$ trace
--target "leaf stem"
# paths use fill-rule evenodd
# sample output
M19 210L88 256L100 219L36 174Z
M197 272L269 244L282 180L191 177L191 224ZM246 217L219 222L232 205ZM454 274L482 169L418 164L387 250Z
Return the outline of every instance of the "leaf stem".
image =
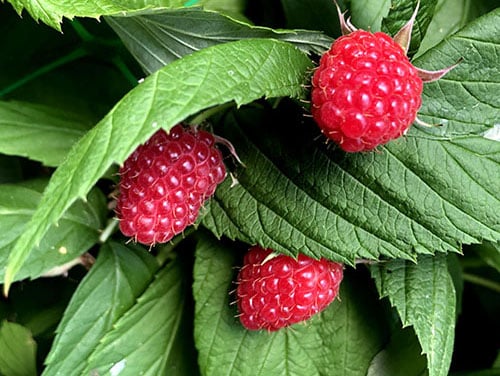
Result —
M119 71L127 80L131 85L133 87L137 86L138 82L137 78L131 71L120 56L116 56L112 58L112 62Z
M474 274L468 273L463 273L463 280L489 289L495 292L500 293L500 284L491 280L484 278Z
M105 243L111 235L112 235L119 223L119 222L116 218L112 218L102 232L99 237L99 242L101 243Z
M10 93L15 90L24 85L46 73L47 73L61 66L73 61L81 58L87 55L88 53L86 49L82 47L79 47L68 54L37 69L30 73L8 86L0 90L0 97Z
M74 19L71 23L71 25L78 36L82 40L86 42L90 42L96 38L89 32L86 29L78 20Z

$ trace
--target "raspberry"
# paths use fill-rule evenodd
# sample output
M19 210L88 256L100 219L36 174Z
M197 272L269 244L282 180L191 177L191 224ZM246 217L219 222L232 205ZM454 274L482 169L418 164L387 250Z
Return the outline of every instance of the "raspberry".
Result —
M337 4L342 29L345 35L338 38L321 58L319 65L312 78L311 109L312 116L324 134L337 143L346 152L368 151L403 135L414 121L424 123L417 119L417 112L420 107L423 82L436 81L455 66L434 72L422 70L413 66L406 55L416 11L409 22L393 38L382 32L373 33L356 29L349 21L345 21Z
M346 151L354 152L364 150L370 150L402 135L414 120L421 104L422 82L415 67L410 63L402 48L384 33L378 32L373 34L362 30L358 30L348 35L340 37L322 57L313 78L312 106L312 115L325 134L338 143Z
M181 125L176 125L168 134L163 130L159 130L144 144L140 146L129 156L120 169L119 195L116 209L121 231L124 235L133 237L135 241L148 245L167 242L174 236L196 221L201 207L208 198L213 195L218 184L224 180L226 172L221 153L215 146L215 139L213 135L205 131L192 128L185 128Z
M263 248L259 246L253 246L244 257L243 267L239 271L237 278L237 304L240 313L239 317L243 326L250 330L266 329L272 331L306 320L325 309L337 296L343 275L343 265L324 259L316 260L301 254L295 259L285 255L278 255L270 257L272 250Z

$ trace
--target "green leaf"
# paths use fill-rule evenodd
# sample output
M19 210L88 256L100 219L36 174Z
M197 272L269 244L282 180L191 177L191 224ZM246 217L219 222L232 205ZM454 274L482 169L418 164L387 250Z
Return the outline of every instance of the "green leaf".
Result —
M236 184L227 180L218 189L208 205L210 210L203 219L203 224L219 237L223 235L271 248L278 252L296 255L298 251L314 257L324 257L349 263L361 258L377 259L381 257L413 259L418 253L459 252L459 243L478 243L485 239L499 239L500 231L497 213L500 212L500 202L496 189L500 184L498 175L500 144L477 136L450 141L436 141L418 137L407 137L393 142L374 153L346 154L330 150L316 134L298 121L303 115L286 106L273 112L252 109L242 110L228 116L226 128L218 133L232 142L246 167L235 170Z
M48 0L8 0L20 15L24 9L37 21L41 21L54 28L60 31L63 17L71 19L75 17L86 17L99 18L100 16L137 11L161 7L182 7L186 1L184 0L129 0L117 2L112 0L80 0L68 2L52 2Z
M408 22L417 6L418 1L414 0L410 1L406 0L391 0L391 7L388 15L382 21L382 30L392 36L393 36ZM436 5L438 0L420 0L420 6L412 32L409 54L411 56L417 51L431 21L434 14Z
M322 313L301 324L296 324L289 328L271 333L264 331L246 331L238 320L236 305L231 304L234 297L228 293L235 288L233 281L235 277L234 270L238 263L235 251L210 237L204 235L199 238L196 255L193 291L195 299L195 339L199 354L200 369L205 376L218 375L306 375L311 376L332 374L332 367L345 375L355 375L366 374L371 359L382 347L386 340L386 322L381 316L381 310L375 292L366 287L371 282L365 278L353 277L348 272L341 286L340 299L335 301ZM366 315L366 310L370 310L370 315Z
M446 125L426 132L441 137L453 137L482 132L498 123L499 119L500 96L491 95L500 89L500 72L498 68L498 57L500 53L500 7L494 11L479 18L457 33L453 35L415 60L414 64L421 68L432 70L442 69L455 63L461 58L463 59L458 66L438 81L424 85L423 103L419 113L424 121Z
M181 375L193 375L181 372L183 366L181 360L178 356L183 354L176 347L180 346L183 338L187 333L181 331L181 324L185 315L186 296L190 291L184 282L186 273L181 267L179 262L174 261L161 270L143 293L137 300L136 304L128 310L114 323L113 328L104 335L99 344L88 358L88 364L82 374L89 375L93 374L148 375L166 375L170 374ZM189 365L194 359L188 359Z
M367 376L393 375L416 376L424 376L428 375L426 358L422 355L420 345L413 330L410 327L402 330L396 330L386 347L382 350L373 358Z
M191 53L217 44L249 38L272 38L289 42L295 45L305 53L314 52L320 54L330 47L332 40L323 33L304 30L274 30L269 28L253 26L230 18L215 12L202 11L198 8L169 11L164 11L130 17L107 17L106 20L120 37L132 54L148 74L154 72L174 60Z
M447 263L445 254L434 256L420 256L416 264L398 260L372 266L371 270L381 297L388 297L391 303L397 310L404 327L413 326L422 348L423 353L427 356L429 376L448 375L454 344L455 316L456 299L452 280L448 272Z
M433 18L428 27L427 32L421 43L419 50L419 54L426 51L440 42L446 37L452 34L466 25L466 24L479 15L478 2L471 2L468 0L438 0Z
M96 262L79 286L72 298L57 329L57 335L46 361L46 366L43 376L79 374L87 366L88 358L102 340L112 329L114 325L136 302L137 297L142 294L149 284L158 266L154 258L142 249L136 249L111 242L102 247Z
M89 126L85 124L73 114L41 105L13 101L11 102L0 102L0 152L4 154L22 156L41 162L48 166L57 166L64 158L73 144L88 130Z
M355 27L365 30L369 30L373 32L380 31L381 27L382 19L387 16L391 5L391 0L350 0L350 12L347 16L352 15L352 22Z
M242 13L244 12L246 4L244 0L204 0L202 2L204 9L209 10L220 12L229 15L233 17L243 17Z
M101 122L85 135L75 146L53 176L32 219L11 252L4 287L7 291L14 277L23 265L31 250L41 239L52 223L58 220L77 197L83 197L114 162L122 163L131 152L161 127L168 130L187 117L205 108L232 101L239 105L250 102L263 96L268 97L288 96L297 97L301 95L306 72L311 66L310 60L291 44L270 40L253 40L249 39L211 47L173 62L149 77L120 101Z
M63 215L57 226L52 226L41 241L39 246L29 257L27 261L16 276L16 280L27 278L35 278L58 266L71 262L84 253L97 242L107 213L106 203L103 195L96 189L90 193L86 202L78 201ZM42 195L43 189L47 181L39 181L27 182L16 185L5 184L0 186L0 227L7 230L0 239L0 278L4 277L8 257L13 245L25 230L26 224L34 213Z
M0 328L0 373L4 375L13 376L37 376L36 365L36 354L37 346L29 330L18 324L6 321L2 321Z

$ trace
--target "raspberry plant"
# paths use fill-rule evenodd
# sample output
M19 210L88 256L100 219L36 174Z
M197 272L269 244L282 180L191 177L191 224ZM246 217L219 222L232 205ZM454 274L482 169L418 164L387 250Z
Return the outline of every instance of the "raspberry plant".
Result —
M234 375L463 375L494 374L499 368L500 221L499 108L500 9L495 1L421 0L407 54L414 66L431 71L461 63L438 81L424 84L418 118L437 127L411 126L404 136L364 153L347 153L325 138L310 115L311 78L323 54L342 33L334 3L329 0L311 2L175 1L116 2L107 0L59 2L10 0L1 4L0 107L0 257L4 296L0 302L0 374L55 375L119 374ZM114 212L120 168L130 155L162 128L167 133L180 123L192 125L230 141L220 148L228 175L202 207L195 223L165 243L142 246L120 232ZM338 297L320 313L303 322L271 332L246 330L239 321L234 289L245 251L255 244L280 254L321 258L346 265ZM340 4L358 28L395 35L412 16L418 2L404 0L351 1Z

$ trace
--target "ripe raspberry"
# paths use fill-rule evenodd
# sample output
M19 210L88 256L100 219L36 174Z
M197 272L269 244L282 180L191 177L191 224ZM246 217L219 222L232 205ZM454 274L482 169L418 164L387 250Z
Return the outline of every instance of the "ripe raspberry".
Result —
M250 330L266 329L272 331L306 320L323 310L334 300L338 293L340 284L343 277L343 265L324 259L316 260L301 254L296 259L281 254L266 260L273 251L269 249L264 249L259 246L253 246L244 257L244 264L237 275L237 303L240 314L239 318L243 326Z
M364 150L370 150L393 139L400 137L413 122L421 105L422 81L418 76L418 72L409 61L402 48L384 33L378 32L373 34L362 30L358 30L348 35L338 38L329 50L322 56L319 67L313 77L312 106L312 115L325 134L338 143L346 151L354 152Z
M349 21L345 21L337 4L343 34L321 58L319 65L312 78L311 111L313 117L325 135L339 144L344 151L350 152L367 151L403 135L413 122L417 121L417 112L420 107L423 82L436 81L455 66L438 71L425 71L413 66L406 55L417 10L410 21L393 38L382 32L373 33L356 29Z
M120 222L120 230L124 235L133 237L135 241L148 245L167 242L175 235L181 232L188 226L194 223L198 216L200 207L214 192L218 184L224 180L226 172L221 153L215 146L215 140L213 135L205 131L192 128L185 128L181 125L177 125L167 134L163 129L156 132L145 144L138 147L126 160L120 170L121 177L116 212Z

